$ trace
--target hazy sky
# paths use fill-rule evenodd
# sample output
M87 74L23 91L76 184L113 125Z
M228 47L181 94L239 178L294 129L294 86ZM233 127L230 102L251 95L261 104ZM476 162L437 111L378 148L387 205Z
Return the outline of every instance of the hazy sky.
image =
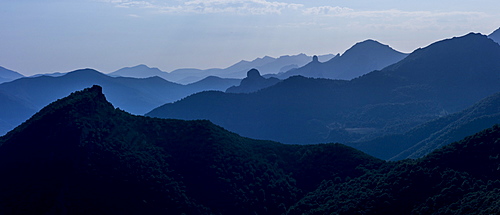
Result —
M428 0L412 1L390 0L314 0L303 1L287 0L139 0L0 0L0 65L27 75L38 73L67 72L80 68L93 68L106 73L128 66L142 64L168 71L178 68L223 68L242 60L250 60L267 55L275 57L303 53L310 55L333 53L341 53L357 42L367 39L375 39L400 51L409 52L441 39L463 35L471 31L488 34L500 27L500 0Z

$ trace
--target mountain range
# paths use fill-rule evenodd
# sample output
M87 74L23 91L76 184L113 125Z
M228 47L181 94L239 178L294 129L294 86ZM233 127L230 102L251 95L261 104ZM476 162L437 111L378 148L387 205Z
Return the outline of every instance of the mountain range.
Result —
M500 148L500 127L496 126L435 151L421 159L395 162L385 162L342 144L290 145L245 138L230 132L205 120L186 121L135 116L114 108L106 99L102 87L94 86L51 103L24 123L0 138L0 172L2 179L0 186L0 213L5 214L230 214L477 214L494 214L500 211L500 176L498 172Z
M282 56L275 58L267 56L250 61L243 60L229 67L222 69L217 68L204 70L200 69L188 68L179 69L169 72L164 72L157 68L151 68L145 65L139 65L131 67L126 67L108 74L112 76L143 78L157 76L169 81L184 84L192 83L209 76L215 76L225 78L233 78L242 79L250 69L257 69L262 74L267 77L276 77L281 79L285 79L294 75L301 75L307 77L313 77L349 80L375 70L381 69L402 59L408 55L399 52L374 40L367 40L356 44L345 52L344 54L335 56L331 54L318 56L311 61L311 57L304 54Z
M116 76L142 78L157 76L176 83L187 84L196 82L210 76L215 76L223 78L240 79L244 78L246 74L250 69L254 68L258 69L262 74L267 74L283 72L292 68L297 68L306 64L310 61L311 57L304 54L299 54L297 55L287 55L276 58L266 56L262 58L258 58L252 61L247 61L243 60L229 67L222 69L217 68L204 70L200 69L190 68L177 69L170 72L166 72L162 71L157 68L151 68L144 65L139 65L132 67L125 67L109 74L112 76ZM323 55L319 56L320 60L325 61L331 59L334 55L328 54L330 55Z
M400 160L410 158L419 158L432 151L450 143L461 140L467 136L472 135L480 131L500 123L500 93L497 93L482 100L470 107L462 111L444 116L417 126L402 134L397 134L380 137L366 142L350 143L345 143L371 155L386 160Z
M3 104L10 104L9 108L1 111L0 118L0 135L4 133L18 125L44 106L55 100L76 90L98 84L106 87L105 93L112 103L118 107L135 114L143 114L160 105L178 100L191 94L205 90L219 90L223 91L230 87L238 84L240 80L234 79L225 79L214 77L208 77L198 82L187 85L183 85L170 82L158 77L145 78L143 79L119 77L111 77L91 69L83 69L67 73L59 77L44 76L24 78L19 79L6 83L0 84L0 99Z
M124 77L141 78L145 78L157 76L166 79L168 78L168 74L165 72L157 68L153 68L146 66L148 65L141 64L136 66L130 67L125 67L113 72L112 72L107 75L114 77Z
M291 146L268 141L261 141L244 138L206 121L165 120L131 115L113 107L106 99L100 86L94 86L56 101L44 108L30 119L0 139L0 172L3 178L0 187L0 212L7 214L15 213L34 214L59 213L78 214L103 214L107 213L130 214L144 213L149 214L211 214L282 214L306 192L313 190L324 178L334 176L342 178L360 176L364 171L356 167L360 165L378 167L383 162L351 148L338 144L329 144L313 146Z
M328 61L323 63L318 60L318 58L313 58L313 61L302 67L296 69L292 69L276 76L281 79L284 79L294 75L300 75L306 77L323 78L349 80L361 76L374 70L380 70L405 58L407 54L399 52L386 45L380 43L374 40L365 40L367 41L359 42L350 48L341 55L338 55Z
M249 94L227 94L220 92L204 92L195 94L174 103L164 105L149 112L147 116L184 119L207 119L229 130L245 136L260 139L268 139L288 143L347 142L359 142L389 134L403 133L416 126L447 114L460 111L488 96L500 91L500 45L483 35L471 33L467 35L437 42L413 52L402 60L379 71L374 71L349 81L307 78L298 76L291 77L271 87Z
M16 79L24 77L23 75L19 73L12 70L10 70L0 66L0 83L8 82Z

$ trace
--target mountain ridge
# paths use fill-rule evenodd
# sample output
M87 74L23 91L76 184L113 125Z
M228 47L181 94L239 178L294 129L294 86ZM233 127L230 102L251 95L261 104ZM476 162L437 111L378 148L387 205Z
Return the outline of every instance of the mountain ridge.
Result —
M142 78L157 76L169 81L185 85L197 82L209 76L215 76L223 78L236 79L241 79L245 77L247 71L253 68L259 69L264 74L278 73L284 69L289 68L294 68L302 66L309 61L310 57L302 53L295 55L284 55L276 58L268 56L257 58L251 61L242 60L228 67L224 68L199 69L193 68L181 68L168 72L162 71L157 68L152 68L142 64L130 67L125 67L110 73L107 75L116 76ZM326 61L334 56L330 54L320 56L321 60Z
M373 167L381 165L382 161L349 147L339 144L326 144L314 146L295 146L244 138L228 131L205 120L189 121L158 119L132 115L115 108L106 99L100 86L93 86L51 103L20 126L0 138L0 169L5 183L0 184L0 210L6 213L19 212L31 214L65 211L69 213L101 213L116 212L130 214L142 212L153 214L175 213L270 214L282 213L302 195L320 183L322 179L333 175L342 179L361 175L364 171L356 167L363 165ZM16 171L22 167L23 171Z
M307 78L294 76L266 89L246 95L228 95L210 92L194 94L182 100L156 108L146 115L150 116L185 119L207 119L229 130L248 137L271 140L288 143L353 142L368 140L378 136L390 133L402 133L413 127L439 117L444 112L452 113L463 110L484 98L499 91L500 63L496 59L500 58L500 46L483 35L475 34L468 34L463 36L436 42L422 49L417 50L404 59L380 71L374 71L349 81ZM437 61L433 59L437 55L442 61ZM211 107L208 111L200 107Z
M140 64L135 66L129 67L125 67L115 71L108 74L110 76L120 76L124 77L143 78L152 77L157 76L167 80L168 76L169 75L165 72L157 68L151 68L144 64ZM137 72L140 71L140 74Z
M300 68L290 70L277 76L282 79L295 75L301 75L306 77L335 79L350 80L375 70L379 70L403 59L408 55L394 50L391 47L371 39L356 43L341 55L337 55L328 61L322 63L318 60L314 60Z

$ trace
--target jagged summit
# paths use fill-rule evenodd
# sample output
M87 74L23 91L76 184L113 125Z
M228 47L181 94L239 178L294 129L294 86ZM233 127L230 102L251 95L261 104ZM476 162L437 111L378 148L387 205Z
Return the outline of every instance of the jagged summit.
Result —
M372 72L351 81L337 81L333 80L297 78L294 85L289 79L247 97L233 95L215 99L209 95L198 94L168 105L162 106L150 112L150 116L185 119L208 119L230 130L246 136L289 143L340 142L355 142L370 135L374 137L386 133L388 127L395 132L403 132L421 123L434 119L444 110L448 112L457 112L500 90L499 80L500 74L500 46L484 36L473 34L439 42L415 52L398 63L385 69ZM373 114L377 116L373 124L365 124L365 119L372 119ZM360 133L350 127L342 127L347 125L364 131ZM211 107L210 111L196 107ZM363 61L351 61L358 64ZM327 61L317 65L326 65ZM332 129L333 124L339 125ZM265 110L277 110L272 112ZM229 120L228 115L232 116Z
M37 114L43 114L47 112L52 112L58 109L70 108L76 110L81 110L88 113L96 111L100 111L97 109L104 108L108 109L110 108L114 109L113 105L107 101L106 97L103 93L102 87L98 85L93 85L92 87L83 89L84 90L74 92L65 98L59 99L45 107Z
M90 117L96 117L100 115L105 115L111 112L115 109L112 104L108 102L102 91L102 87L94 84L92 87L79 91L73 92L68 96L57 100L46 106L25 122L6 135L7 136L21 131L26 128L35 124L54 123L73 122L72 126L76 127L78 123Z

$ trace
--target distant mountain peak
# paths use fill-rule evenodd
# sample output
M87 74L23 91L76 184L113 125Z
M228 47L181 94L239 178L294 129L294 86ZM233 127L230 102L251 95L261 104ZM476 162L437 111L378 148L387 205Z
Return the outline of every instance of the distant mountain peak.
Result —
M141 69L154 70L162 72L164 71L162 71L156 67L151 67L145 64L140 64L135 66L130 67L126 67L124 68L133 69Z
M253 68L247 72L247 78L251 79L262 78L261 74L260 73L257 69Z
M360 42L357 43L347 50L341 55L342 57L352 55L356 55L361 52L368 54L380 53L379 52L381 51L402 53L396 50L395 50L388 45L384 44L372 39L367 39L367 40Z
M70 72L67 73L62 76L82 76L89 77L90 75L95 76L108 76L94 69L88 68L84 68L86 69L80 69Z
M367 39L365 40L357 43L354 45L367 44L374 44L386 46L386 45L383 44L373 39Z
M70 72L68 72L68 74L73 73L87 72L91 72L100 73L100 72L94 69L90 68L86 68L82 69L78 69Z
M155 67L150 67L144 64L140 64L135 66L122 68L114 72L109 73L108 75L113 76L129 77L138 78L144 78L157 76L166 80L169 80L168 77L169 74Z
M272 77L267 79L261 76L260 72L257 69L253 68L247 72L247 77L245 78L241 81L239 86L233 86L227 89L226 92L229 93L250 93L255 92L261 89L269 87L279 82L280 80Z

